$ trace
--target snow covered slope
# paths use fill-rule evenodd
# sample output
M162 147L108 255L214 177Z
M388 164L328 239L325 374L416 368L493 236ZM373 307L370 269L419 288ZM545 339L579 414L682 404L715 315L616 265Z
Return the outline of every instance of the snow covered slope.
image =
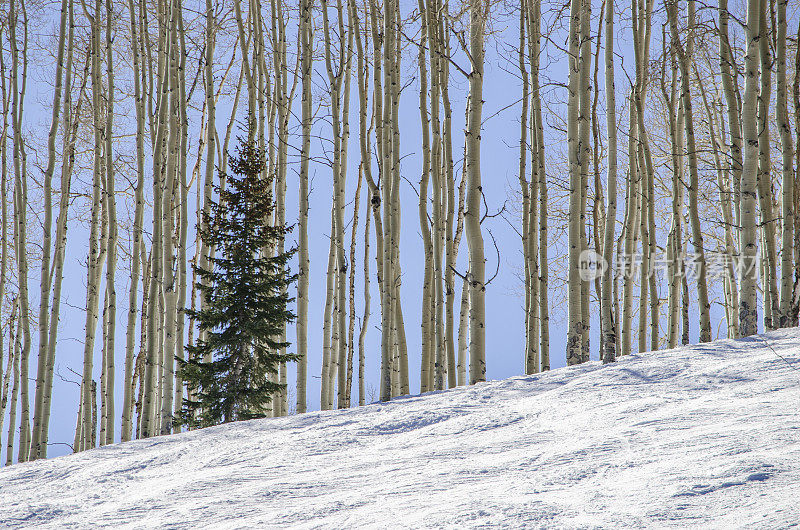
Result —
M783 528L800 523L800 331L790 330L739 341L726 341L628 357L609 367L593 363L530 377L520 377L349 410L241 423L178 435L116 445L71 456L0 469L0 527L117 528L419 527L646 527Z

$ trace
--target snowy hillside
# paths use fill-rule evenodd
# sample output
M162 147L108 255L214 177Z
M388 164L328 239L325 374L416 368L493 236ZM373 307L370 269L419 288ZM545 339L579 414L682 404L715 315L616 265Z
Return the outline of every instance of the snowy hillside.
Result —
M800 331L789 330L738 341L728 341L628 357L607 368L595 362L531 377L521 377L355 409L241 423L191 433L111 446L72 456L0 469L0 527L86 528L90 527L251 528L278 527L457 527L482 526L533 527L651 527L782 528L800 523Z

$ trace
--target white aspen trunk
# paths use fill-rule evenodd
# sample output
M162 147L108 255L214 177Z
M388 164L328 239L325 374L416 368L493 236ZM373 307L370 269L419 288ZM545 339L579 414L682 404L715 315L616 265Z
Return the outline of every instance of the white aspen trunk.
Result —
M531 202L529 186L526 175L527 154L529 150L527 135L529 126L528 119L530 83L525 58L526 32L526 14L527 6L525 0L520 4L519 27L518 62L522 84L519 153L519 169L518 177L522 202L521 225L521 237L523 256L523 274L525 329L525 374L532 374L538 371L533 345L538 340L538 336L533 336L533 326L534 316L531 312L532 307L538 307L538 300L532 300L532 284L534 280L531 270L531 261L529 225ZM535 173L535 161L531 165Z
M345 148L342 142L342 111L341 106L342 84L345 73L344 35L340 34L338 63L334 63L327 0L321 0L325 49L325 62L330 88L333 149L332 171L333 177L333 202L331 232L331 251L333 259L329 259L328 285L333 287L331 294L335 319L333 323L331 345L328 359L327 386L323 393L327 402L324 410L333 406L332 402L335 386L335 379L338 374L339 394L343 398L346 352L347 343L346 326L346 254L344 250L344 230L345 182L346 168L342 167L342 154ZM339 0L336 9L339 27L343 26L341 3ZM340 398L336 405L343 405ZM323 378L325 378L325 366L323 366Z
M631 336L634 254L636 250L638 238L638 204L639 200L638 185L639 174L636 153L637 124L634 100L635 88L632 88L629 99L628 158L628 176L626 190L626 211L624 225L624 248L623 257L626 268L621 273L623 280L622 313L621 322L621 341L620 355L628 355L631 351Z
M297 381L296 385L297 401L296 409L299 414L307 411L306 389L307 377L308 296L309 287L310 260L308 246L309 176L310 141L312 122L312 106L311 95L313 59L313 47L312 0L300 0L300 43L302 92L301 99L301 119L302 135L300 159L299 185L298 254L297 312L296 330L297 352L300 357L297 363Z
M369 187L368 206L372 206L373 214L376 218L376 238L380 237L381 231L379 227L380 215L379 210L380 196L371 174L371 159L369 135L367 116L367 82L369 65L366 60L358 13L358 9L354 0L348 0L349 16L356 46L356 56L357 62L356 69L359 100L359 116L360 174L365 176ZM358 343L359 369L359 406L363 406L366 401L365 388L365 341L370 315L371 298L370 294L369 243L370 212L365 212L364 256L364 312L360 327Z
M9 329L12 330L16 327L15 331L11 331L9 339L9 364L13 366L9 370L13 371L12 382L11 399L9 409L9 425L7 434L5 466L10 466L13 462L13 458L15 435L14 428L15 430L20 378L20 358L22 346L20 341L21 317L19 314L19 296L14 301L11 317L9 320Z
M724 226L724 249L725 255L731 257L731 260L726 260L727 265L724 272L724 304L726 312L727 333L728 337L733 339L738 338L738 296L735 283L735 270L732 259L736 252L732 230L733 222L733 216L731 210L730 191L719 154L720 150L715 127L716 118L708 101L705 88L701 81L699 88L705 109L713 148L714 162L717 174L717 182ZM695 76L700 80L699 73L695 65Z
M539 81L539 59L541 47L541 0L533 0L531 4L533 8L533 12L530 18L530 54L535 60L535 65L531 71L532 102L531 107L532 117L535 123L535 133L536 142L533 148L537 154L535 158L538 170L539 208L538 238L539 262L538 270L539 274L539 305L538 309L540 336L539 354L541 371L550 371L549 340L548 265L548 194L546 168L544 131L541 106L541 87ZM530 237L536 237L534 233Z
M140 273L140 256L142 249L144 202L144 167L145 159L144 142L145 112L141 81L138 26L133 0L129 0L128 5L130 15L132 60L134 81L134 92L136 116L136 156L137 178L134 196L135 203L130 281L126 338L123 407L121 425L121 442L131 440L134 391L133 381L135 369L135 358L134 351L135 343L139 277Z
M787 104L786 55L787 26L786 13L788 0L777 0L777 48L776 52L777 66L776 114L777 126L780 134L782 158L782 184L781 207L782 224L781 255L780 314L779 327L788 327L792 325L793 268L794 255L793 251L795 224L794 197L794 170L793 166L794 150L789 123Z
M340 390L340 404L339 408L349 408L351 405L351 398L353 367L355 322L356 318L355 297L356 238L357 237L359 205L361 188L363 181L363 170L360 169L353 205L353 214L351 230L351 238L349 260L349 275L348 279L349 303L347 344L346 375L346 379L344 387L344 400L341 399L342 390Z
M2 316L6 295L8 267L8 177L7 155L10 97L8 93L6 71L3 53L0 53L0 89L2 97L3 124L0 133L0 367L2 366L3 344L4 333ZM7 403L7 394L10 377L13 372L13 340L8 342L8 362L5 369L5 376L0 378L2 385L0 389L0 433L2 433ZM8 319L9 336L13 335L13 329L15 317ZM0 28L0 38L2 35L2 28Z
M49 307L51 280L50 272L51 266L52 200L52 180L55 170L56 148L56 139L60 116L65 51L67 38L68 4L67 0L62 0L59 32L58 49L56 59L56 74L51 121L48 137L48 158L43 180L44 216L42 234L42 255L40 285L39 326L39 354L37 371L30 459L34 460L44 455L44 448L42 442L46 437L42 429L46 412L44 408L47 373L52 369L53 363L49 358L48 338L50 325L49 318ZM54 325L58 325L57 320Z
M369 247L370 219L369 210L365 214L364 253L363 259L364 263L364 310L361 322L358 343L358 352L359 374L358 386L359 390L359 406L364 406L366 403L365 378L365 338L369 323L371 301L370 288ZM367 205L372 204L369 195ZM355 28L358 31L357 25Z
M349 112L352 72L351 68L353 52L353 35L349 28L345 29L343 7L342 0L337 0L337 9L339 25L340 49L340 57L339 61L341 74L344 78L341 132L340 178L339 183L341 199L340 222L337 227L339 240L338 256L338 321L340 341L338 355L338 399L337 408L349 408L349 387L347 375L347 364L348 352L352 352L352 333L347 332L347 271L348 267L345 241L344 212L346 208L345 198L349 140ZM357 210L353 222L355 227L357 223ZM345 33L347 45L344 49Z
M168 12L171 30L169 35L170 43L167 67L170 97L169 102L168 146L166 154L166 170L164 186L165 195L162 204L162 216L163 258L162 272L164 307L163 330L163 361L161 385L159 423L160 434L165 435L172 431L175 371L175 359L176 333L178 313L177 302L177 285L175 273L174 238L175 210L179 207L180 195L176 194L176 183L179 183L178 171L182 170L180 160L183 156L181 149L181 101L180 85L182 81L178 55L180 51L178 41L182 6L178 0L170 1Z
M603 256L607 265L604 271L602 289L602 321L603 343L601 351L603 363L614 362L616 355L616 324L614 320L612 303L614 271L612 266L613 260L613 247L616 222L617 180L617 136L614 59L614 6L613 1L609 1L606 6L605 23L606 36L605 43L605 68L606 122L608 139L607 184L607 201L603 249Z
M583 0L571 0L569 34L569 69L567 119L567 125L569 172L569 205L568 238L569 253L568 264L568 320L566 353L567 365L580 364L584 325L582 317L582 288L580 274L580 260L581 246L580 242L581 222L581 186L580 161L582 154L579 142L579 119L580 89L582 70L580 63L581 21L581 10L584 6Z
M186 280L188 223L188 202L189 188L187 184L188 130L187 101L185 75L186 71L185 64L187 55L186 50L186 36L182 10L178 9L178 41L179 47L178 80L179 144L178 155L178 177L177 186L180 192L179 221L177 225L178 253L177 270L178 268L177 289L175 345L175 359L184 360L185 335ZM173 391L173 414L177 415L182 407L183 385L182 379L176 369ZM198 171L202 152L203 132L201 127L197 165ZM170 427L170 432L180 432L180 427L176 428L173 421Z
M777 327L780 314L776 270L777 261L775 244L776 232L773 209L772 172L770 137L770 106L772 87L770 39L765 37L770 35L766 13L771 3L767 0L761 0L760 35L759 46L761 65L761 89L758 98L758 130L759 164L757 183L761 221L763 248L762 254L765 259L762 276L764 303L764 326L767 331Z
M428 77L425 51L428 46L434 46L432 42L428 45L428 12L425 7L424 0L419 0L418 4L421 17L420 41L418 47L418 66L420 83L419 94L419 107L421 126L422 169L419 186L419 198L418 215L423 244L424 272L422 285L421 336L421 349L420 390L421 394L430 390L440 390L443 383L443 372L441 364L441 354L435 346L435 292L432 287L434 273L433 246L428 210L428 191L431 173L431 155L430 132L431 120L429 115L427 95L428 87ZM437 189L434 185L434 196Z
M684 114L684 122L688 154L690 180L689 185L689 214L692 233L692 238L695 254L694 259L697 264L697 287L700 318L700 342L707 342L711 340L710 303L708 297L706 265L704 247L704 239L699 216L698 196L699 178L698 161L694 129L693 110L690 84L691 74L689 67L691 59L689 45L685 48L679 39L677 24L677 10L673 0L668 5L672 43L675 48L681 75L681 97ZM689 44L692 39L694 2L689 0L689 19L690 27Z
M442 174L442 163L440 105L440 56L436 53L430 53L431 70L430 97L430 118L432 138L430 158L432 211L433 289L434 301L432 309L432 346L435 350L434 357L435 365L439 368L435 372L435 385L437 389L455 386L454 366L450 368L445 342L445 296L444 273L445 233L446 229L443 204L446 187ZM430 49L438 48L438 26L432 18L422 30L427 32ZM423 12L423 19L431 16L432 8L439 12L439 6L430 1L428 9Z
M747 11L745 73L745 91L742 103L742 117L744 144L744 161L741 181L740 218L742 229L741 242L742 262L740 266L740 306L739 317L741 336L746 337L757 333L757 297L756 268L757 242L756 193L758 170L758 141L757 102L759 77L758 44L760 36L760 0L747 0Z
M743 111L739 94L738 71L729 40L728 31L729 12L728 11L728 0L720 0L718 9L719 43L719 62L722 80L723 90L726 102L730 133L729 146L729 154L730 164L733 180L734 202L734 212L737 248L741 248L741 196L740 189L743 163L742 158L742 129L741 112ZM737 262L739 258L737 254Z
M331 375L333 362L332 358L335 353L334 347L333 328L335 289L335 276L336 250L333 233L335 229L335 214L332 210L331 217L331 231L326 282L326 297L323 321L323 347L320 404L321 410L328 410L332 407L328 400L332 394L331 386L333 380Z
M114 89L114 77L112 47L112 0L106 0L106 81L107 85L105 131L105 197L108 214L108 235L106 257L106 278L107 316L108 330L103 349L103 358L105 374L105 385L101 390L103 410L102 419L103 423L102 428L106 438L99 441L101 445L114 443L114 402L115 368L116 300L115 278L117 259L117 248L118 234L116 209L114 159L112 145L113 141Z
M394 243L391 214L393 205L392 196L393 179L391 170L392 164L392 136L391 131L392 101L391 94L392 72L392 62L394 50L393 31L394 25L393 0L384 1L383 24L383 42L377 40L376 35L379 31L376 16L377 9L374 1L370 2L373 16L373 41L375 50L373 62L376 66L375 71L376 81L374 85L376 96L383 100L379 109L376 105L376 116L380 123L377 132L378 138L377 146L380 163L379 168L380 181L382 186L382 202L384 206L382 258L383 262L382 279L383 289L381 317L382 321L380 396L381 401L388 401L393 397L392 378L394 355L394 342L393 337L394 321L395 273L392 260ZM378 85L377 80L382 72L384 86ZM380 46L385 41L385 52L379 54ZM380 73L377 67L382 61L384 65Z
M391 39L387 39L386 49L392 51L390 78L391 82L387 86L391 104L390 120L391 124L390 135L392 148L391 155L391 172L392 178L391 211L392 233L391 258L394 283L393 310L393 334L396 346L398 385L396 395L406 395L410 393L408 362L402 305L401 289L402 273L400 259L401 211L400 198L400 188L401 184L400 165L401 156L400 145L400 126L399 113L400 109L402 42L401 37L403 33L399 1L396 0L392 10L391 31Z
M470 305L470 340L469 381L471 385L486 380L485 333L485 263L483 239L480 224L480 208L482 193L481 170L481 128L482 122L485 27L490 5L484 0L470 0L470 52L472 68L469 79L469 110L466 135L467 197L466 195L465 226L469 251Z
M13 152L15 179L15 242L17 262L17 278L19 293L19 314L22 338L19 365L19 385L20 417L18 455L18 462L24 462L28 460L30 444L29 393L28 364L31 346L30 335L28 281L27 238L27 213L28 195L26 153L22 133L22 126L27 76L28 21L24 3L22 7L23 21L20 23L16 7L16 0L12 0L10 7L9 22L12 56L11 80L12 98L12 126L14 142ZM23 30L22 67L21 83L19 77L20 55L16 31L18 25Z
M677 117L681 112L675 105L678 101L677 82L677 72L678 68L674 57L674 49L670 48L669 56L666 51L667 41L663 37L662 44L665 51L662 70L661 83L662 94L667 107L670 136L672 172L672 193L671 210L672 224L669 236L667 252L669 281L667 334L667 344L669 348L677 348L680 332L681 280L682 270L681 263L683 259L682 232L684 189L682 178L682 158L679 153L682 148L679 142L679 133ZM666 87L666 65L668 57L671 63L670 92Z
M157 116L155 126L155 138L153 142L153 224L148 304L147 339L142 410L141 437L146 438L157 434L159 430L159 402L162 380L159 373L160 355L163 346L162 335L163 310L161 306L162 286L163 281L161 269L164 261L164 235L163 216L165 187L162 183L166 180L165 161L165 154L167 130L167 115L169 104L169 86L168 75L171 39L162 32L159 36L158 70L159 72ZM162 13L163 20L167 21L166 15Z
M447 207L445 225L445 286L446 290L445 313L445 346L447 350L449 384L457 383L458 370L456 364L457 355L455 337L456 328L455 321L455 304L456 296L455 267L459 250L454 231L458 212L458 205L456 201L453 152L452 127L452 107L449 95L449 61L444 59L450 55L450 36L449 17L442 16L443 10L439 9L436 14L437 33L441 36L436 42L440 77L439 84L442 98L443 114L443 130L442 134L443 154L442 165L443 163L447 192Z
M151 279L151 255L149 258L143 246L141 254L142 270L142 299L140 323L140 338L139 351L136 358L135 365L134 380L131 385L135 385L138 377L138 396L133 406L137 414L135 435L134 438L138 439L142 437L142 430L144 414L143 415L144 405L143 407L146 381L146 361L148 353L147 346L148 342L149 302L149 295Z

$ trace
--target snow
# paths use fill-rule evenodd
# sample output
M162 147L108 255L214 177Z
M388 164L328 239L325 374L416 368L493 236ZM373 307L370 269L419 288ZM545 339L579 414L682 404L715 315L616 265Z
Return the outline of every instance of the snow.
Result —
M0 469L0 527L86 528L107 527L119 528L426 527L622 527L785 528L800 523L800 333L794 329L736 341L724 341L627 357L605 367L596 362L533 376L518 377L352 409L238 423L177 435L110 446L74 455Z

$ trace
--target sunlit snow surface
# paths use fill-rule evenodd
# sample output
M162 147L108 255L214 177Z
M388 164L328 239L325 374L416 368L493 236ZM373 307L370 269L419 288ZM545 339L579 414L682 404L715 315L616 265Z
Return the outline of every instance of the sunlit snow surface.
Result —
M539 375L492 382L340 412L313 413L280 419L258 420L124 444L0 470L0 527L111 528L430 527L623 527L786 528L800 521L800 334L794 329L738 341L727 341L627 357L606 368L596 362Z

